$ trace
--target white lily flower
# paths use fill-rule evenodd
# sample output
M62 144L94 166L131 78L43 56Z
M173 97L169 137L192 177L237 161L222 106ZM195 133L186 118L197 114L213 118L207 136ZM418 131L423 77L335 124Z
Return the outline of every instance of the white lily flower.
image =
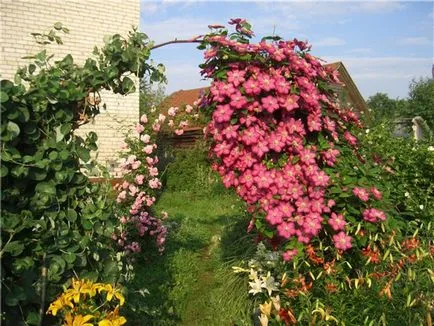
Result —
M258 279L256 279L252 282L249 282L249 284L251 288L249 291L249 293L253 293L251 294L255 295L259 293L262 293L262 287L263 283Z

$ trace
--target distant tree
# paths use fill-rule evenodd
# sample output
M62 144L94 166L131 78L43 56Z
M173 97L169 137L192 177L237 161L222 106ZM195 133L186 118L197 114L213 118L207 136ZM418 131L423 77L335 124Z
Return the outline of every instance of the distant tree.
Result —
M410 117L421 116L426 122L431 129L434 130L434 80L427 78L422 78L418 80L412 80L409 87L409 96L408 105L403 112L406 117Z
M387 94L383 93L377 93L367 99L367 104L371 111L371 124L375 125L385 120L391 120L401 115L401 111L405 111L405 107L407 106L407 101L402 99L393 99L389 98Z
M165 92L165 87L160 83L156 85L151 83L148 79L142 79L140 83L140 115L150 111L156 109L160 103L166 98Z

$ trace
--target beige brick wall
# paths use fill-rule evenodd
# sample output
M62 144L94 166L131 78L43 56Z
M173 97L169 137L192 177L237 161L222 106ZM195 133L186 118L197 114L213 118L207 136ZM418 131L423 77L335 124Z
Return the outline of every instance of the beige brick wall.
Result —
M139 26L140 0L0 0L0 18L1 22L0 33L0 71L1 79L13 77L17 68L26 64L29 61L21 58L36 53L42 48L35 43L30 33L48 31L55 22L60 22L70 30L69 34L61 35L64 45L48 45L48 51L55 54L55 58L63 58L66 54L71 53L76 63L81 64L90 55L95 45L103 46L103 36L118 33L125 36L132 29L132 25ZM137 92L127 96L118 96L106 92L102 94L102 102L107 104L107 111L101 110L101 114L97 116L94 122L83 126L79 129L78 134L84 134L90 131L94 131L98 134L99 140L98 162L103 163L112 160L120 149L123 139L123 133L134 126L139 117L139 96Z

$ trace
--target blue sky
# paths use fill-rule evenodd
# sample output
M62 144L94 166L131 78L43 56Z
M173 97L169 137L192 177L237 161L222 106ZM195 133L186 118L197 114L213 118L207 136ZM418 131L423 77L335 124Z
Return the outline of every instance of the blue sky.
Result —
M365 99L379 91L386 93L393 98L407 98L409 81L413 78L430 77L434 51L433 38L434 2L430 1L406 2L369 0L365 1L224 1L185 1L169 0L157 1L141 0L141 14L140 29L157 43L176 39L187 39L207 32L207 25L214 23L225 24L231 18L239 17L245 18L251 23L258 38L274 33L286 39L296 38L309 41L312 45L312 53L328 62L343 61ZM154 50L152 57L154 61L165 65L168 78L167 93L182 89L189 89L208 85L210 81L201 81L198 65L202 62L202 52L196 49L195 44L176 44Z

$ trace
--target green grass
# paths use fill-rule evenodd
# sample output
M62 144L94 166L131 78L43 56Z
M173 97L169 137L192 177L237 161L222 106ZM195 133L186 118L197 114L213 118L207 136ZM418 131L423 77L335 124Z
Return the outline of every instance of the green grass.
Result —
M170 217L170 230L165 253L161 256L149 254L143 262L136 263L136 276L132 282L128 284L128 304L132 309L127 316L130 324L142 325L250 325L250 304L247 293L247 280L234 274L231 267L252 255L255 249L252 237L246 234L248 220L243 213L242 204L236 197L227 194L219 196L205 197L186 192L165 192L156 204L156 211L166 210ZM146 288L150 293L144 297L137 292Z

